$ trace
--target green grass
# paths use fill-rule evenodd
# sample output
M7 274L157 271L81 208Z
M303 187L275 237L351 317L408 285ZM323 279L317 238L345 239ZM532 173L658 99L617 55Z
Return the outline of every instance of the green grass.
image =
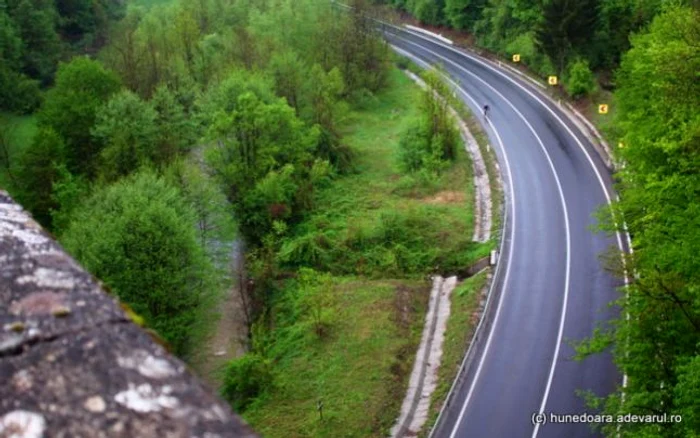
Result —
M421 333L427 297L426 292L427 286L424 282L370 281L354 278L336 278L330 313L329 334L323 338L319 338L308 321L302 318L273 332L275 342L268 355L272 357L276 374L274 387L268 396L258 400L244 413L244 417L258 432L267 437L384 437L398 414ZM323 403L323 421L320 420L317 403L320 399ZM276 311L283 311L281 304ZM292 293L289 287L285 292Z
M464 269L474 260L488 253L493 244L475 244L470 241L473 231L473 188L470 162L465 152L460 150L457 161L438 179L429 181L403 174L398 166L398 142L403 132L418 120L420 89L401 72L393 70L389 87L361 110L350 112L343 127L344 140L356 153L357 172L338 178L317 193L313 213L301 224L293 229L281 252L289 272L303 265L333 275L332 301L326 304L328 333L320 338L314 330L312 319L299 304L296 280L283 281L269 313L270 331L262 337L266 357L272 361L275 378L272 387L241 414L258 432L267 437L385 437L398 415L423 328L430 286L424 277L428 272ZM452 322L452 336L466 336L463 324ZM448 360L462 354L450 346ZM323 421L319 417L317 403L323 401ZM464 311L456 297L455 314Z
M476 244L471 241L474 223L473 212L474 193L471 164L463 148L458 149L456 162L437 179L401 173L398 161L398 144L403 132L418 122L420 90L401 71L393 70L391 77L391 85L368 109L351 113L344 128L344 140L357 154L357 173L339 179L318 194L314 212L283 245L282 261L312 266L341 275L358 274L375 277L404 277L436 272L447 274L459 273L474 260L488 254L493 244Z
M451 296L451 308L447 326L443 350L442 362L438 371L438 385L431 398L431 404L429 412L429 419L419 436L427 436L431 429L448 394L453 381L456 377L480 317L479 311L480 291L485 287L487 280L487 272L483 271L475 276L467 279L456 287Z
M37 130L37 122L35 116L19 116L8 113L0 113L0 139L7 139L9 147L10 170L15 166L18 158L22 152L31 142ZM7 163L0 160L0 188L7 188L11 182L8 174Z

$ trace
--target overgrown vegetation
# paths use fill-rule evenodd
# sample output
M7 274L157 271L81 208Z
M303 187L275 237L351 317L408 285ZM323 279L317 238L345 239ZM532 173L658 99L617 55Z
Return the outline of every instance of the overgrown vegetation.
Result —
M608 413L635 412L642 414L664 413L682 415L682 422L657 424L623 423L605 430L611 436L694 436L700 429L700 402L698 396L700 328L699 284L700 216L700 86L697 75L700 68L700 13L690 8L672 8L657 17L647 31L632 37L632 48L623 58L618 75L616 133L624 147L617 150L618 157L626 164L620 172L621 201L615 204L614 216L606 215L603 222L605 230L624 232L622 217L633 239L634 253L625 255L627 274L635 277L618 303L623 314L612 331L602 331L590 342L582 346L581 353L590 353L612 344L616 363L628 379L627 387L600 401ZM617 263L616 271L622 275L622 267Z
M356 172L330 181L315 193L314 208L298 225L278 231L279 245L261 248L257 272L276 273L277 281L267 282L271 292L269 313L255 330L253 353L272 365L273 378L263 388L250 381L256 392L254 399L235 389L249 387L234 370L247 365L247 358L231 365L225 390L235 404L244 398L248 399L243 415L258 430L269 436L336 436L339 429L349 436L384 436L390 428L399 409L419 339L429 287L423 278L427 272L455 272L466 267L476 258L488 253L492 245L471 243L473 190L468 159L462 147L456 148L454 161L444 161L441 174L429 174L428 180L403 169L400 154L400 140L407 129L422 124L429 109L420 104L435 97L434 90L422 91L403 74L395 70L390 77L389 87L360 110L350 111L339 131L354 152ZM322 422L315 405L320 400L325 404ZM363 411L363 419L349 414L357 410Z
M423 23L436 26L445 26L470 33L478 45L508 58L517 53L521 55L522 62L531 70L544 77L555 74L565 78L572 75L579 77L583 74L582 62L586 63L592 71L597 73L604 87L611 89L610 72L618 67L622 56L630 47L629 35L644 29L656 15L672 6L674 2L663 0L585 0L580 1L554 0L537 1L523 0L375 0L374 3L389 4L401 10L407 11ZM591 93L592 87L567 84L580 79L564 79L568 93L574 90L573 97L579 98ZM694 4L693 0L685 0L677 4Z
M201 312L228 282L226 250L232 244L234 219L252 251L252 265L257 263L255 248L277 246L281 231L299 222L313 207L314 192L335 176L352 171L353 157L337 128L348 109L372 100L385 84L389 69L388 48L359 14L341 14L322 0L288 1L174 2L117 8L105 17L97 2L87 13L80 2L69 5L23 1L6 2L0 10L0 32L9 37L2 41L3 91L22 91L24 82L36 79L35 93L49 85L36 114L37 133L19 147L12 126L2 125L2 184L73 252L80 261L104 279L108 285L186 358L201 332ZM264 283L276 275L269 271L259 283L255 312L263 313L268 305ZM3 108L28 112L35 107L4 106L11 101L3 100ZM96 57L70 56L79 51L97 52ZM91 14L102 14L91 28Z

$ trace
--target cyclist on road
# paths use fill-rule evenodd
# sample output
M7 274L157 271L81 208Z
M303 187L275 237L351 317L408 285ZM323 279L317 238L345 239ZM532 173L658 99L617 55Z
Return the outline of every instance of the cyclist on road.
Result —
M483 110L483 114L485 118L488 116L489 111L489 107L488 105L484 105Z

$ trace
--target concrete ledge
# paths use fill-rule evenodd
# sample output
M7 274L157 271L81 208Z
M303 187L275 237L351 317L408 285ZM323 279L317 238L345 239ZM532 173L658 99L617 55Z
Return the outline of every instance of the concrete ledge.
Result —
M452 45L454 44L453 41L441 35L427 30L419 27L408 24L406 24L405 27L413 31L422 33L423 34L439 40L447 44Z
M254 432L189 372L182 361L172 356L146 332L131 322L114 298L105 292L97 281L83 269L4 192L0 193L0 435L26 438L59 436L76 437L255 437Z

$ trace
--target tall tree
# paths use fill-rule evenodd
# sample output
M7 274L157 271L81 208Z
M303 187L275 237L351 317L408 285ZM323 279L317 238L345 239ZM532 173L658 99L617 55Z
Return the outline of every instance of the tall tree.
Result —
M156 123L157 113L149 103L142 100L131 91L125 90L116 94L102 107L98 109L92 133L104 147L101 153L100 172L103 177L110 181L129 174L144 164L159 164L164 157L160 157L156 142L158 133Z
M295 109L299 114L301 103L301 98L303 82L303 74L306 67L295 52L291 51L279 52L272 55L268 68L275 82L275 90L277 95L284 97L289 105Z
M40 93L37 81L32 80L23 73L24 59L24 43L21 38L19 30L15 23L5 10L0 9L0 110L28 113L32 111L38 106L40 99Z
M120 84L118 77L112 72L104 68L99 62L83 57L76 57L69 63L60 66L57 74L55 87L48 92L44 103L38 115L40 124L54 129L65 141L69 170L75 173L93 175L96 169L96 158L101 148L100 144L91 136L91 130L94 125L96 112L112 94L119 90Z
M130 8L125 18L118 23L111 31L110 41L109 45L102 54L105 64L119 74L126 86L133 91L142 92L142 95L147 95L141 91L151 85L147 74L145 84L142 76L144 73L142 69L146 57L145 49L139 40L137 34L141 20L143 19L144 11L140 8Z
M466 30L473 30L474 25L482 16L483 9L488 1L486 0L445 0L444 15L451 26L457 29Z
M16 7L12 11L12 15L17 26L24 44L23 59L24 72L30 76L39 79L46 85L51 81L58 61L62 52L62 44L56 30L59 17L56 11L53 1L47 0L20 0Z
M195 214L177 189L167 184L164 180L146 172L124 179L113 185L97 190L76 213L73 221L61 239L62 244L90 271L108 284L119 297L145 318L146 322L171 344L178 355L187 353L197 310L207 295L210 268L197 241L194 226Z
M19 202L32 213L33 217L44 226L50 229L52 225L51 211L59 207L52 197L53 185L59 176L59 167L65 163L65 145L60 135L50 128L43 128L37 133L32 142L19 157L16 175L16 189L14 194Z
M443 23L443 13L445 4L445 0L407 0L406 4L409 9L421 22L432 25L438 25Z
M185 152L194 146L199 134L199 129L193 117L189 118L185 112L183 105L178 101L175 94L165 86L160 86L155 92L150 102L156 113L155 121L157 132L157 162L162 163L169 163L178 155Z
M340 174L352 170L352 150L341 143L341 137L338 126L340 120L347 107L341 99L344 90L344 85L342 75L337 67L327 73L318 63L311 69L306 87L307 92L309 119L320 127L320 136L316 152L316 156L330 162Z
M226 188L227 195L234 205L242 230L251 241L258 243L269 230L274 219L288 218L294 211L293 197L298 181L308 175L306 169L313 161L312 152L318 141L318 130L307 128L294 114L294 110L281 100L267 105L249 91L238 97L235 109L229 113L219 111L210 134L218 145L209 151L207 161Z
M595 34L598 22L599 8L598 0L547 0L543 5L543 15L536 32L536 38L538 46L550 59L557 69L557 73L562 74L565 70L568 61L577 54L582 55L586 54L588 45Z

